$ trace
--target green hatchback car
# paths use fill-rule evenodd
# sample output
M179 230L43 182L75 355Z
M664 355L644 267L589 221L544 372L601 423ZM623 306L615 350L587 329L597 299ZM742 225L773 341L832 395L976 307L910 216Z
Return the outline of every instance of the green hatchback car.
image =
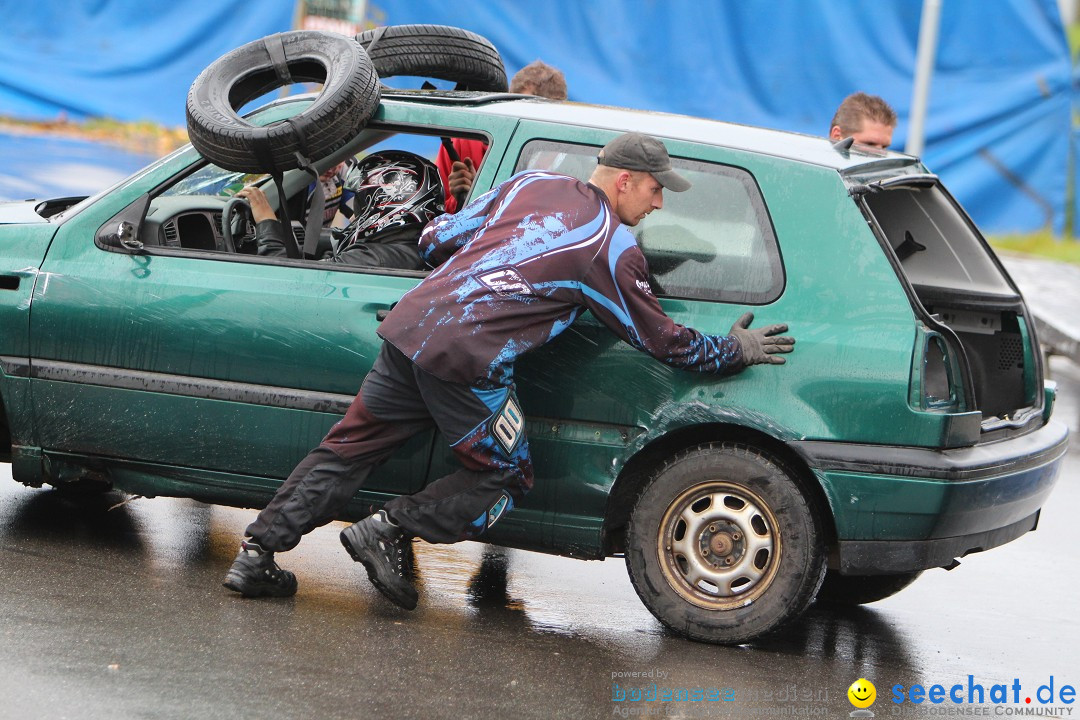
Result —
M1066 451L1067 429L1051 418L1055 388L1045 381L1034 322L1018 290L962 208L917 158L817 138L693 118L493 93L385 90L372 118L344 147L316 163L319 171L381 149L404 149L434 158L442 138L468 138L488 144L472 193L477 195L525 168L544 168L586 179L600 147L622 132L641 131L664 139L677 169L694 183L632 230L650 263L652 289L676 322L721 334L746 310L756 313L755 325L786 322L799 343L784 366L760 365L728 378L675 371L620 342L587 313L552 343L522 359L515 373L535 466L535 488L485 539L489 543L592 560L624 556L636 592L657 618L677 633L708 642L745 642L800 616L819 592L844 603L870 602L896 592L923 571L1012 540L1035 528ZM262 184L276 208L283 202L270 178L217 168L188 145L95 197L0 206L0 391L3 452L17 481L33 486L96 482L144 496L176 496L241 507L260 507L347 408L381 346L375 330L385 313L425 273L366 269L256 254L253 226L230 196L245 183ZM452 469L452 453L434 433L416 437L372 476L343 519L358 519L396 494L411 493ZM265 126L301 112L311 96L278 100L250 115ZM302 207L311 175L294 169L281 177L285 203Z

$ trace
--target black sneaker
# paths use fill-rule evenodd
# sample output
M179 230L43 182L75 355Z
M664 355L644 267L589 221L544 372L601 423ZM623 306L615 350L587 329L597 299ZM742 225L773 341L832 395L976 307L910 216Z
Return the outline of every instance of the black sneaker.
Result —
M297 582L294 573L279 568L274 559L274 552L263 550L258 544L246 539L241 545L241 549L233 564L229 570L223 583L224 587L239 593L245 597L289 597L295 595L297 588Z
M384 511L379 511L341 531L340 538L342 543L354 560L363 564L371 581L380 592L396 605L408 610L415 609L419 595L406 575L406 561L410 540L402 529L391 522Z

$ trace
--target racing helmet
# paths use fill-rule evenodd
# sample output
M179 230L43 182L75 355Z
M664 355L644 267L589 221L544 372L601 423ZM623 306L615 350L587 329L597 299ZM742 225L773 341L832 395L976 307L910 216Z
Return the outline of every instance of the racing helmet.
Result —
M432 219L444 213L444 191L438 171L434 163L411 152L388 150L368 155L350 171L347 186L354 194L352 203L354 216L345 232L345 238L339 250L355 242L361 242L389 229L402 229L415 224L417 232Z

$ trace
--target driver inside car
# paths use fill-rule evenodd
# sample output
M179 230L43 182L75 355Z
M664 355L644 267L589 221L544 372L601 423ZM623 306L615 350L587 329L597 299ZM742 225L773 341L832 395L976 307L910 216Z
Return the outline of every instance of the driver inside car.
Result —
M354 216L343 230L334 232L331 252L321 259L326 262L355 266L419 270L427 267L420 256L417 243L421 231L428 222L444 212L444 191L436 166L430 161L412 153L401 151L383 151L368 155L350 174L350 185L355 194L353 200ZM258 256L286 256L283 228L262 190L251 184L235 194L249 202L256 229Z

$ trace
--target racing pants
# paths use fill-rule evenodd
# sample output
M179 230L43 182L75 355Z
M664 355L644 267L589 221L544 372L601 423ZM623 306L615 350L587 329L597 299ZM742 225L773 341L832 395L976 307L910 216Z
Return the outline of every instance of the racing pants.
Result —
M333 426L322 442L299 463L263 511L245 532L267 551L286 551L296 546L305 533L336 518L375 468L415 434L437 427L445 436L464 468L434 481L415 494L395 498L384 506L391 519L410 533L432 543L450 543L478 536L518 503L532 486L533 473L521 410L512 387L484 389L441 380L420 368L393 346L386 342L344 418Z

